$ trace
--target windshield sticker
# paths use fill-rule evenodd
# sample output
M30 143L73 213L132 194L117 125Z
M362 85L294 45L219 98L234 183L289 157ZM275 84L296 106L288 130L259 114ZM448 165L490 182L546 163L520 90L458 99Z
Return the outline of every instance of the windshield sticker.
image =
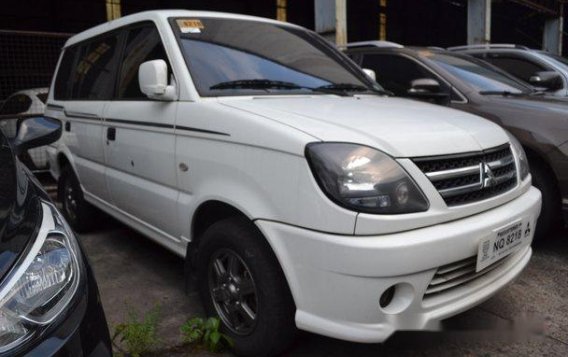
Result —
M200 33L204 29L204 25L202 24L201 20L197 19L180 19L176 20L179 28L182 33Z

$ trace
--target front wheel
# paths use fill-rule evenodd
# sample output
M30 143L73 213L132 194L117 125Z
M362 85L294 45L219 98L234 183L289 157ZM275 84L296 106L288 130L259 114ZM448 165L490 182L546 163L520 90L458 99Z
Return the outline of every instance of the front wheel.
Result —
M272 250L256 227L244 218L231 218L213 224L201 237L197 255L197 270L199 291L208 316L219 316L225 333L234 341L234 353L246 356L272 356L283 352L293 340L296 330L294 320L295 306L283 272Z
M544 166L538 162L530 162L531 173L533 185L541 191L542 197L542 207L540 217L539 217L534 237L535 241L540 241L544 240L552 234L554 229L560 222L561 205L560 196L556 183L553 177L553 173Z
M78 232L85 232L91 229L96 220L95 216L97 212L96 212L95 208L85 201L81 186L72 169L67 166L62 171L58 184L58 199L62 205L62 210L65 217L73 229Z

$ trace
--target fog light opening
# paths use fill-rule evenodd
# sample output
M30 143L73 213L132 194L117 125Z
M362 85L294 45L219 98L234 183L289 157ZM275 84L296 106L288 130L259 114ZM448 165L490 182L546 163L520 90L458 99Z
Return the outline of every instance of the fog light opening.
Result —
M382 295L380 297L379 303L381 308L386 308L392 301L395 294L396 289L396 285L393 285L384 291Z

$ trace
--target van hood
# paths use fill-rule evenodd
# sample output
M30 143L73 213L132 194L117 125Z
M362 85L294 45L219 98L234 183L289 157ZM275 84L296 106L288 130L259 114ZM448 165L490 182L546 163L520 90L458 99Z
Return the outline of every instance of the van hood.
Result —
M218 99L224 105L266 117L297 129L312 136L318 141L351 142L374 147L394 157L414 157L439 155L478 151L498 146L508 142L508 135L496 124L468 113L425 103L404 99L374 96L339 97L337 96L316 96L264 97L246 98L232 98Z

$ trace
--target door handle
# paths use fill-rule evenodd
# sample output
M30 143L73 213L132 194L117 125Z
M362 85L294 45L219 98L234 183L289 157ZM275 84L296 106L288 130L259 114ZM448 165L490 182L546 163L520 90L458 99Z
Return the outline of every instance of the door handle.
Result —
M107 128L107 141L115 141L116 139L116 128L112 127L108 127L110 128Z

